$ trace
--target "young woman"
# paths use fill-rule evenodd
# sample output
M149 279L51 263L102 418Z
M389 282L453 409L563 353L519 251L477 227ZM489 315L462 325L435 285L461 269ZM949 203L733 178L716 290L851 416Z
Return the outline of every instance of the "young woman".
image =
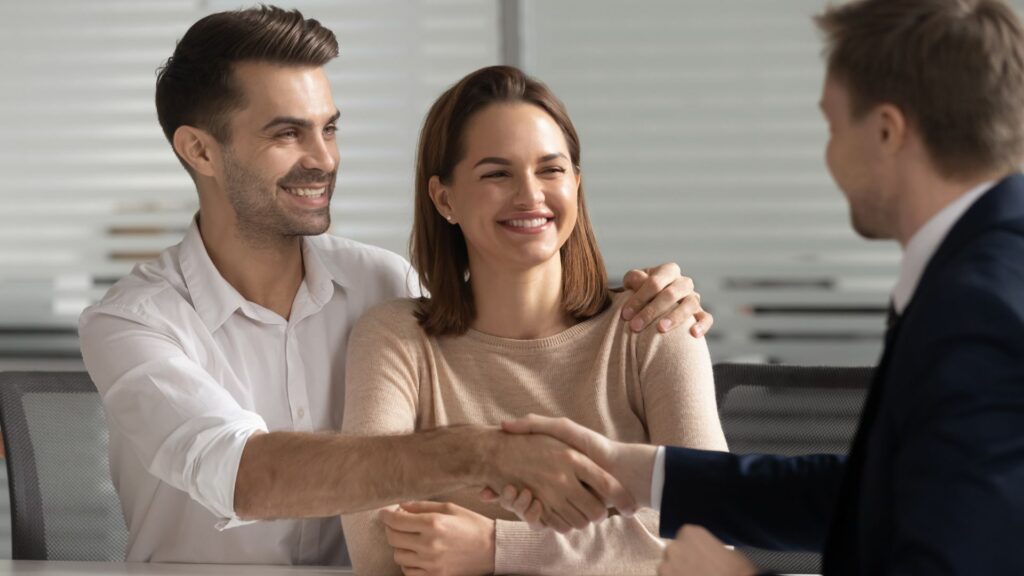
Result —
M605 269L587 215L581 182L579 138L563 106L545 86L512 67L488 67L470 74L442 95L428 113L419 144L411 254L430 299L393 301L367 312L350 335L343 431L361 435L396 434L459 424L495 424L531 413L567 417L614 439L725 450L726 446L717 415L711 364L705 341L685 331L632 333L618 318L628 294L608 290ZM551 531L533 531L496 505L481 502L476 491L439 495L436 502L407 503L398 508L355 514L342 518L354 569L361 574L653 574L662 553L657 512L645 509L633 517L618 516L565 536Z

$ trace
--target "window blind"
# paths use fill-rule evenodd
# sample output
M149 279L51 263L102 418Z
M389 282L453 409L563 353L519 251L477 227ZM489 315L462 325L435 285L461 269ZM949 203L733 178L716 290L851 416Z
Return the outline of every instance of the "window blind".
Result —
M584 183L596 232L613 280L630 268L676 260L693 279L717 322L709 343L715 359L742 359L813 364L872 364L879 354L889 291L895 280L900 252L893 243L869 243L857 238L850 228L845 201L831 180L822 161L828 129L817 108L824 72L820 40L810 17L824 7L820 1L707 0L627 2L607 0L565 0L558 2L523 1L521 15L523 66L549 84L565 102L582 137Z

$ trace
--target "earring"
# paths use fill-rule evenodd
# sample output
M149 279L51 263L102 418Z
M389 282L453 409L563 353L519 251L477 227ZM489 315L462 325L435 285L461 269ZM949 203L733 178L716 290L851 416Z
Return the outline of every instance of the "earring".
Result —
M453 223L453 218L450 214L445 216L446 219L449 223Z

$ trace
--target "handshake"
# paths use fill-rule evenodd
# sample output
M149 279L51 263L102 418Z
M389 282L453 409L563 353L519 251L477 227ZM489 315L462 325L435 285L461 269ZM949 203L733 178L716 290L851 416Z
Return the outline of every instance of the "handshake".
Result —
M549 528L563 534L604 520L611 508L624 515L632 515L638 508L651 506L652 475L657 451L657 446L616 442L564 418L553 418L531 415L521 419L503 423L504 435L490 467L487 486L481 493L481 499L499 503L535 529Z
M632 444L613 441L566 418L553 418L531 415L521 419L504 423L502 444L494 458L488 486L479 494L484 501L496 502L535 529L548 528L563 533L605 520L610 508L629 516L642 507L651 507L654 470L658 447L644 444ZM659 576L751 576L758 571L744 555L727 548L706 529L689 524L680 530L676 540L666 548L663 561L658 570ZM655 496L654 507L660 507L661 494Z

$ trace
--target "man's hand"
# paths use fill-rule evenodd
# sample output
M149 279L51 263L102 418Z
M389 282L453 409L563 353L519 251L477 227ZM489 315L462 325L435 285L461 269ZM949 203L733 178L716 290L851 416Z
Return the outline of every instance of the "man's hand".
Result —
M622 320L629 321L630 329L640 332L657 320L658 330L663 333L694 320L689 332L695 337L702 337L711 327L714 321L712 315L701 308L700 296L694 289L694 283L690 278L682 276L678 264L670 263L651 268L630 270L624 277L623 282L624 287L635 292L633 296L622 309Z
M495 545L495 521L454 504L433 502L414 502L403 504L398 510L383 509L377 515L385 527L387 540L394 550L394 559L406 576L477 576L494 573Z
M485 474L485 485L495 495L510 485L516 491L529 490L534 498L540 502L540 517L545 525L561 533L584 528L591 523L605 519L609 505L629 515L638 507L635 497L614 475L570 445L543 433L531 434L531 426L551 419L535 420L524 419L525 424L511 427L512 434L502 434L490 457L489 473Z
M534 415L530 415L522 419L503 423L503 429L508 433L530 435L544 435L556 438L587 456L594 463L610 473L626 490L637 506L649 506L652 471L657 447L648 445L615 442L565 418L550 418ZM561 526L552 526L541 513L541 508L536 501L536 495L532 495L511 485L506 485L500 490L485 490L480 496L486 501L499 501L501 505L535 528L550 526L557 529ZM632 514L636 508L623 508L616 506L621 513ZM577 529L583 526L574 525Z
M684 525L678 533L676 540L669 543L665 551L663 562L658 571L658 576L754 576L757 572L756 567L741 553L725 548L724 544L702 527L693 525Z

